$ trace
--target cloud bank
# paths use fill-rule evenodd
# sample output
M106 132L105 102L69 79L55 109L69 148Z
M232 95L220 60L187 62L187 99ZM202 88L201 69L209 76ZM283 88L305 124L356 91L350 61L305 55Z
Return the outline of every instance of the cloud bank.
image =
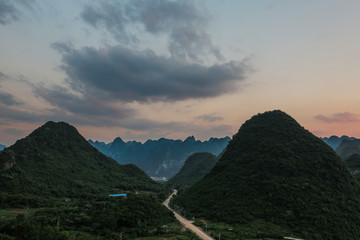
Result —
M129 2L104 1L94 6L88 5L84 7L81 17L86 23L95 28L104 27L113 35L115 39L122 43L131 43L138 42L139 38L131 32L130 28L134 25L139 25L148 33L154 35L166 34L168 38L168 50L173 58L188 59L198 62L202 62L202 57L209 55L213 56L220 60L224 59L219 48L213 45L210 34L204 31L210 20L209 14L202 10L192 1L177 1L155 0L150 1L144 0L134 0Z
M5 92L1 92L0 90L0 104L9 105L7 106L18 105L23 104L23 102L19 100L18 100L11 94Z
M0 24L5 25L10 23L18 19L18 15L19 13L18 11L13 4L13 1L7 0L4 0L0 1Z
M68 82L72 88L80 92L110 100L116 100L124 102L134 102L178 101L181 100L215 97L235 90L238 83L244 80L250 68L246 60L242 61L232 61L225 63L208 66L195 63L190 63L169 57L160 56L151 50L134 50L119 46L112 46L105 48L96 49L91 47L84 47L80 49L75 49L62 43L56 43L52 45L62 54L62 64L61 68L65 71L68 77Z
M198 119L209 122L214 122L219 121L224 119L223 117L219 116L216 115L216 113L212 113L210 114L206 114L195 117L195 119Z
M326 123L344 123L359 122L360 120L357 114L356 114L349 112L345 112L341 113L336 113L329 117L325 116L320 114L320 115L315 116L315 119L322 121Z
M0 71L0 80L4 80L8 79L8 76L7 75ZM1 14L1 13L0 12L0 14Z
M0 3L0 24L5 25L12 23L12 22L20 19L22 14L22 12L18 9L20 8L24 8L31 9L34 2L33 0L1 0Z

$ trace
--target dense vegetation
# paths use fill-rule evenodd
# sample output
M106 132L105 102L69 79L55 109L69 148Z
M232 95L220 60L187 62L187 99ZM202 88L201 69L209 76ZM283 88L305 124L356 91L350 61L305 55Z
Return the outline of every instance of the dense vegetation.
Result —
M179 234L180 226L175 223L175 219L170 211L160 204L158 197L164 198L166 189L162 186L149 178L145 173L134 165L120 165L114 160L102 154L88 143L78 132L75 128L65 123L48 122L25 138L18 141L12 146L0 152L0 234L0 239L99 239L125 239L163 234L173 236ZM128 198L110 198L109 193L128 193ZM21 213L16 218L6 216L14 210ZM191 236L184 235L182 239L191 239ZM1 213L6 213L4 218ZM27 212L31 214L22 215Z
M6 218L0 220L0 233L20 239L34 240L49 239L55 240L76 239L124 239L133 238L141 236L149 236L165 234L170 230L169 226L176 221L172 214L163 206L158 203L156 199L148 195L131 195L127 198L112 198L108 197L88 199L47 208L39 209L29 216L25 215L20 215L15 218ZM179 233L179 228L177 228L175 233ZM7 239L14 239L10 237Z
M14 145L0 152L0 193L13 195L58 197L82 197L93 194L107 194L120 192L125 190L130 191L159 191L161 186L149 178L144 172L133 165L128 165L122 166L112 159L105 156L88 144L86 140L79 134L75 128L65 123L60 123L48 122L25 138L17 141Z
M176 189L188 187L192 185L204 177L214 166L217 161L216 156L210 153L203 152L199 153L196 153L192 155L186 160L184 165L178 173L167 182L168 185Z
M228 146L225 152L209 174L177 197L173 203L179 210L185 209L187 215L206 218L216 222L224 222L242 227L247 226L249 235L256 235L256 228L260 222L263 229L277 229L276 234L284 236L290 234L307 239L360 239L360 195L358 182L351 175L345 164L330 147L302 127L292 118L279 110L257 115L245 122Z
M218 138L211 138L207 141L200 141L191 136L184 141L161 138L158 140L147 140L144 144L134 141L125 142L120 138L116 138L113 142L106 144L102 142L94 142L89 139L89 143L91 144L104 154L116 160L121 164L134 164L146 172L150 177L164 177L168 178L174 176L184 164L185 160L192 154L198 152L209 152L216 155L222 152L230 140L230 137Z
M360 139L349 140L345 139L344 139L336 149L336 151L341 158L345 160L346 159L352 155L355 154L360 154Z

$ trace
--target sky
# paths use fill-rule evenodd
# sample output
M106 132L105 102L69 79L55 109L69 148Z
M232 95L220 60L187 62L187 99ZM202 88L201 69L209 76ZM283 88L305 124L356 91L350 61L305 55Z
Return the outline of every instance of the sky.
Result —
M0 0L0 143L8 146L48 121L64 121L74 125L85 138L109 142L118 136L127 141L131 140L142 141L161 138L183 139L192 135L201 140L234 135L243 123L257 113L278 109L285 111L311 132L319 137L348 135L360 138L360 69L358 65L360 61L360 0L190 0L173 1L167 0L78 0Z

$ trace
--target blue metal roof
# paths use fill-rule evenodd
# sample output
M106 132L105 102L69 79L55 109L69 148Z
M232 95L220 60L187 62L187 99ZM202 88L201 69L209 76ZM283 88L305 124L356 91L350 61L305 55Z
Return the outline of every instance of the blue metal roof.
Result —
M108 196L113 197L127 197L127 194L111 194Z

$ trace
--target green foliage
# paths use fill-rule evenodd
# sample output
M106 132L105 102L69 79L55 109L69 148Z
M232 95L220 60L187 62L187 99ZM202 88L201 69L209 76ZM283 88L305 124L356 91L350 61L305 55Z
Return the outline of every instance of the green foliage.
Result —
M45 205L49 198L85 198L92 195L103 194L116 193L124 191L160 191L162 186L149 178L145 173L134 165L121 165L112 159L103 155L93 147L79 134L75 128L65 123L60 123L48 122L25 138L17 141L14 145L0 152L0 183L0 202L3 208L5 203L13 203L17 206L20 202L26 205L36 207ZM21 201L16 201L17 196Z
M60 240L81 239L85 240L112 239L130 239L145 236L160 235L167 232L167 224L172 224L176 221L172 213L158 202L157 197L163 197L166 188L152 180L141 170L134 165L121 165L112 159L103 155L93 147L79 134L75 128L65 123L48 122L25 138L18 141L12 146L0 152L0 208L3 215L0 219L0 239L17 239L36 240L45 239ZM34 213L25 215L9 216L3 208L38 208ZM108 194L128 192L128 198L110 198Z
M192 185L204 177L213 167L217 161L217 157L210 153L203 152L201 153L196 153L190 156L186 161L184 165L178 173L167 182L167 185L171 186L177 189L191 186Z
M351 175L343 162L329 146L299 125L296 121L286 114L280 111L273 111L258 115L249 120L242 126L229 144L224 154L208 175L174 199L174 203L180 211L184 209L189 216L204 217L213 221L241 225L260 221L264 227L278 226L279 233L288 234L288 230L295 235L299 235L306 239L360 239L360 193L358 184Z
M291 234L291 231L277 225L268 223L261 220L257 220L243 224L229 224L222 222L215 222L207 221L196 219L195 224L203 229L207 231L207 233L215 239L218 239L221 235L221 239L225 240L230 239L242 239L263 240L284 239L284 236L292 237L296 237Z
M14 219L0 219L0 232L18 239L94 239L119 239L119 235L126 239L142 236L149 236L166 232L167 225L175 222L175 219L170 211L163 206L154 198L148 195L131 195L127 198L99 198L86 201L82 201L75 204L70 204L60 207L44 208L40 209L30 216L26 216L20 215Z

